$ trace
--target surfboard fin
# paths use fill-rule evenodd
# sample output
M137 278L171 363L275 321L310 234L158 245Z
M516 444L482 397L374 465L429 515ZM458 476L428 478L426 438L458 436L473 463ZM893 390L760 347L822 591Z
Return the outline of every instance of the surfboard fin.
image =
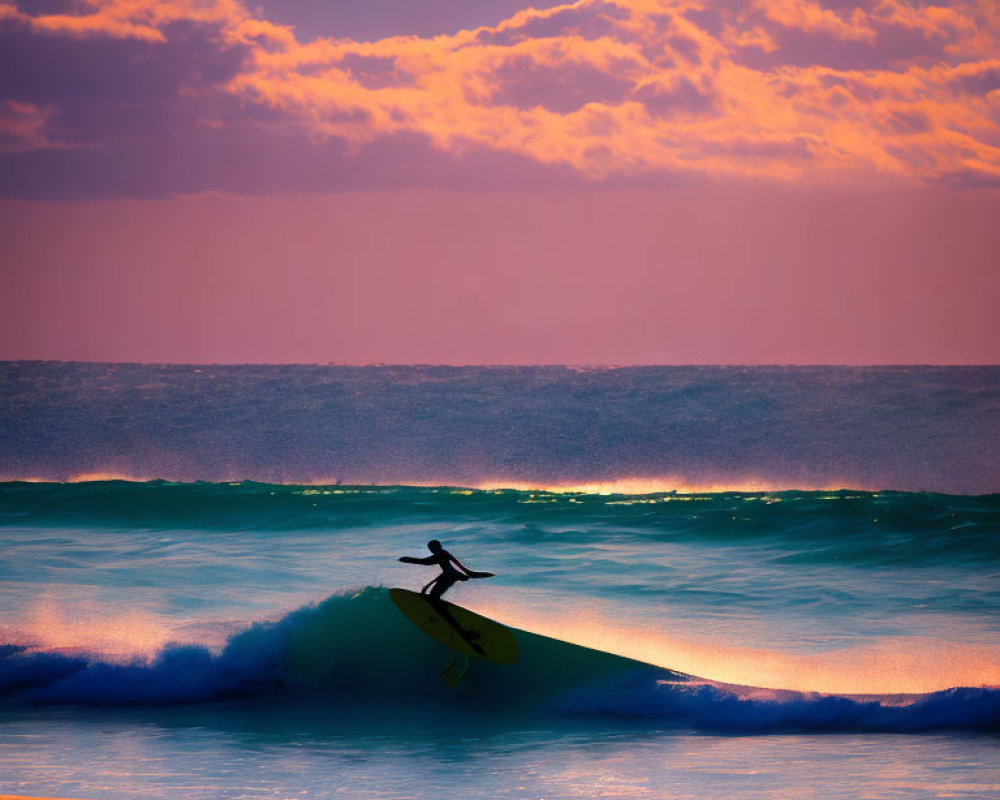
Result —
M467 657L453 660L442 672L442 678L449 687L453 687L459 683L468 671L470 663L469 659Z

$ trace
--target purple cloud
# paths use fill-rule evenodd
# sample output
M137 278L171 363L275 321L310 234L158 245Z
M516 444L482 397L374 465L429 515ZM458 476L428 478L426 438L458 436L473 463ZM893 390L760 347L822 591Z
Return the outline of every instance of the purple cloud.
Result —
M317 2L313 0L258 0L266 18L282 24L294 25L300 41L311 41L320 37L370 42L392 36L414 36L427 37L495 25L526 7L524 0L416 0L365 0L350 2ZM537 9L544 9L563 4L564 0L531 0L530 5Z
M557 113L570 113L590 102L620 103L634 85L634 80L597 67L591 64L568 61L558 64L542 64L527 55L510 59L495 71L494 78L500 84L489 99L492 105L512 105L522 109L528 109L540 106ZM633 65L623 64L623 73Z
M698 114L711 112L715 109L716 99L714 91L700 88L691 80L681 76L673 85L647 84L640 87L631 94L632 98L644 104L651 114L664 117L679 113Z
M32 32L25 23L13 22L0 31L0 98L56 109L47 119L44 132L48 140L64 145L108 147L115 139L161 138L196 134L199 124L227 109L230 114L238 113L238 104L216 90L238 72L249 51L247 47L219 42L217 27L181 21L164 26L165 42L105 37L77 38Z
M367 89L376 89L412 85L414 79L413 75L399 69L396 62L396 58L361 54L357 53L349 53L339 60L338 66L348 71L355 80Z
M559 188L581 188L587 181L569 166L545 166L523 156L471 146L460 159L435 149L423 135L406 134L384 137L354 152L338 138L318 143L303 130L288 126L258 127L244 133L245 123L221 128L207 128L182 137L154 139L125 138L94 148L0 152L0 197L18 197L39 200L73 200L122 197L159 197L219 190L234 194L309 193L366 189L432 188L452 190L497 190Z

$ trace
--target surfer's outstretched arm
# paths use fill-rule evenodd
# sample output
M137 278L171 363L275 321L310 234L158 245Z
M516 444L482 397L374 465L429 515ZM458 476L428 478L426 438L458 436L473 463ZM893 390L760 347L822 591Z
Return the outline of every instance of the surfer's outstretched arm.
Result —
M413 564L428 565L436 563L436 560L434 556L423 558L404 556L398 559L400 562Z

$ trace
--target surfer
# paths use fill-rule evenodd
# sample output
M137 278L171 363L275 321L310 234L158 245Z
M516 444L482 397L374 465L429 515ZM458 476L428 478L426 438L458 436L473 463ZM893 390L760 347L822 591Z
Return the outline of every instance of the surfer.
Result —
M458 581L465 581L471 578L493 577L493 573L470 570L444 548L439 540L430 540L427 545L432 555L422 558L405 556L398 559L404 563L427 565L438 565L442 572L421 589L421 595L424 595L436 610L459 634L469 645L481 655L486 656L484 649L475 640L479 638L479 632L463 629L448 609L447 603L442 599L442 595Z
M459 581L465 581L471 578L492 577L493 573L472 571L466 567L443 547L439 540L431 540L426 545L433 555L423 558L404 556L398 560L404 563L430 565L438 565L442 570L441 574L436 577L421 589L421 593L429 596L433 600L439 600L446 591Z

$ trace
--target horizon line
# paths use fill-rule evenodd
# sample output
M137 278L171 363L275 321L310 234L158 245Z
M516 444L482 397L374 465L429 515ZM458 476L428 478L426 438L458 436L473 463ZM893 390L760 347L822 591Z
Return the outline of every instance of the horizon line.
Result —
M0 358L0 364L104 365L129 366L180 366L203 367L287 366L353 367L482 368L561 368L587 370L643 368L781 368L797 367L806 368L902 368L925 367L941 368L956 367L1000 367L1000 362L939 362L935 361L897 362L838 361L834 362L788 362L772 361L750 362L575 362L506 362L358 361L214 361L152 360L148 361L26 358Z

